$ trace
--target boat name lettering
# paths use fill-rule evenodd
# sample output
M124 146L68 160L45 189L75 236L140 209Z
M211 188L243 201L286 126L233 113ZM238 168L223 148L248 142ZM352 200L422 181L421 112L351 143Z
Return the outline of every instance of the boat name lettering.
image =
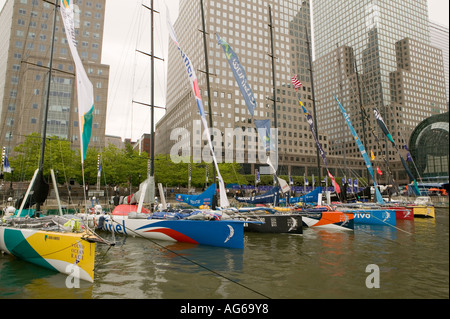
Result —
M52 240L59 240L62 239L58 236L54 236L50 235L45 239Z
M116 224L112 224L110 220L107 218L106 218L104 223L103 228L106 231L113 231L116 233L124 235L127 235L125 224L125 220L122 220L121 224L120 224L116 222Z
M371 218L371 214L368 213L364 214L360 213L356 213L355 216L357 218L365 218L369 219Z

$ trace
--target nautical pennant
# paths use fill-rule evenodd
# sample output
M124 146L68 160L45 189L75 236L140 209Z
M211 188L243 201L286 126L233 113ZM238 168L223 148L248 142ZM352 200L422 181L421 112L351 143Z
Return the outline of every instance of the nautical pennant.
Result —
M73 4L68 0L61 0L60 10L66 34L67 41L74 61L76 72L78 106L80 137L81 161L84 162L91 137L93 120L94 104L94 93L93 86L87 75L82 62L77 51L76 45L75 34L74 15Z

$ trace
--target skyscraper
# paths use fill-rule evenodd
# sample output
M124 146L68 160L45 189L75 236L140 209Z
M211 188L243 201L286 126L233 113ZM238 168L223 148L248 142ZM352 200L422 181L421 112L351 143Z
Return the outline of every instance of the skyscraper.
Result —
M443 54L444 66L445 77L446 81L447 99L448 104L450 95L449 92L450 81L449 76L449 28L443 25L430 21L430 37L431 45L437 48L442 50Z
M409 138L414 129L424 118L447 111L444 75L442 60L442 51L431 46L430 39L427 1L388 1L384 0L364 1L355 0L346 2L338 1L329 2L313 1L316 59L314 65L316 85L317 109L320 129L330 137L331 153L342 156L344 161L360 158L359 152L338 108L334 95L338 96L350 115L357 132L364 143L368 152L374 151L376 165L386 169L384 158L393 165L395 172L394 177L397 181L407 182L406 176L401 168L396 151L388 144L382 132L378 128L373 111L376 107L383 117L397 144L401 147L408 144Z
M254 120L270 119L274 128L274 111L271 50L271 40L269 24L269 5L271 6L273 19L277 126L278 130L278 154L279 174L303 176L305 172L309 175L318 175L316 145L313 139L304 115L299 106L296 93L292 86L291 77L296 74L303 85L298 92L308 110L312 111L312 99L307 38L311 39L310 22L310 1L301 2L292 0L270 1L226 1L204 0L211 87L211 103L213 126L216 131L213 143L219 158L224 162L228 154L226 150L230 143L227 139L231 129L237 137L246 143L240 147L236 140L233 149L233 160L242 163L246 174L253 174L255 168L266 164L260 162L257 154L247 154L248 145L259 140L255 130ZM194 157L203 149L207 139L199 140L202 132L201 125L194 122L200 119L179 52L171 42L169 49L167 101L167 112L156 128L156 153L169 154L176 143L184 140L189 147L184 149L186 155ZM180 46L190 58L196 69L205 109L208 113L208 103L203 42L201 15L200 1L181 0L178 20L174 24ZM216 34L221 36L235 51L246 73L248 81L256 99L257 106L253 119L250 115L222 48L217 43ZM319 139L326 151L328 148L327 137L319 132Z
M0 15L0 38L3 45L0 49L0 119L1 123L0 142L10 153L16 145L22 143L27 135L34 132L42 133L43 115L46 101L53 22L55 8L54 1L30 0L7 0ZM101 59L105 4L105 0L95 1L79 1L75 3L76 25L76 39L78 43L78 51L94 88L95 109L90 147L104 147L109 70L109 66L101 64ZM79 128L74 64L72 60L58 6L53 55L53 69L49 100L49 108L47 124L47 136L54 136L71 141L74 148L79 148Z

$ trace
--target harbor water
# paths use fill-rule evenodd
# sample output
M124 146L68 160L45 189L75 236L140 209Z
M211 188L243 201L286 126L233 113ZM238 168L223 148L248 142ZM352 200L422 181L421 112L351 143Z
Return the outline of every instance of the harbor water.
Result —
M245 233L245 248L236 250L176 243L156 242L140 238L115 236L117 244L109 249L105 246L97 245L95 277L94 283L81 282L71 288L67 276L35 266L8 255L0 255L0 299L222 299L428 299L449 299L449 212L448 208L436 208L436 219L399 220L396 227L382 226L356 225L354 231L335 231L306 228L302 235ZM112 234L102 233L103 237L112 240Z

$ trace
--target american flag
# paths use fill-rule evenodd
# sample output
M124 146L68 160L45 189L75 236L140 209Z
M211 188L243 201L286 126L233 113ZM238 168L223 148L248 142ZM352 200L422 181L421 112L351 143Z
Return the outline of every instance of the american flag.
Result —
M296 90L300 88L302 85L302 83L297 79L297 75L296 75L292 77L292 82L294 86L294 87Z

